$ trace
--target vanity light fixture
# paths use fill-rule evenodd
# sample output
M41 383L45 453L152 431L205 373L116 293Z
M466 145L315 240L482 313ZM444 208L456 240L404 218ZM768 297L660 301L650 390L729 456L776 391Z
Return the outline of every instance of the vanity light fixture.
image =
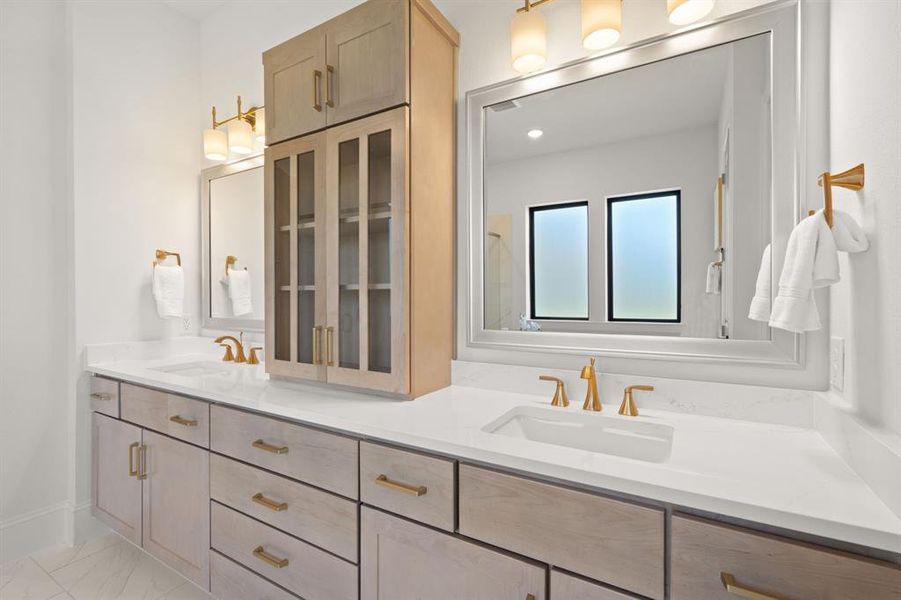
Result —
M706 16L712 9L714 5L714 0L667 0L667 11L670 23L677 25L686 25L694 22Z
M250 154L253 150L253 142L254 136L265 141L265 119L263 106L253 106L245 112L242 109L241 97L237 95L237 115L221 121L216 121L216 107L212 106L212 128L204 130L203 134L204 150L205 157L211 160L221 161L227 159L229 150L234 153L243 155ZM228 124L227 133L217 128Z
M540 138L543 134L543 130L539 129L535 128L537 129L532 129L527 132L528 137L532 139L536 139Z
M589 50L600 50L614 45L620 38L622 31L622 0L581 0L581 31L583 47Z
M528 73L539 70L546 63L546 28L544 16L540 13L532 9L551 0L538 0L534 3L529 0L525 0L525 5L518 9L511 24L511 49L513 68L520 73Z

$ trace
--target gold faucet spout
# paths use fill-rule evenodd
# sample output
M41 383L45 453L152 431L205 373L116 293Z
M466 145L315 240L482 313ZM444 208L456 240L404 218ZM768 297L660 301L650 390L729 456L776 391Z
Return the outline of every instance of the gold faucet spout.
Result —
M539 379L543 381L552 381L556 383L555 391L552 402L551 401L552 406L563 407L569 406L569 400L566 393L563 380L549 375L540 375Z
M224 335L215 339L214 342L218 344L222 344L227 340L233 342L235 346L235 353L232 358L230 358L231 352L227 351L223 360L228 362L232 360L237 363L243 363L247 361L242 341L230 335ZM242 333L240 337L244 337Z
M623 400L619 409L618 414L626 416L638 416L639 412L634 400L633 395L633 390L649 391L653 391L655 390L654 386L646 385L632 385L625 388Z
M583 410L587 410L599 412L603 409L599 398L599 394L597 386L597 379L595 367L596 358L590 358L590 364L583 367L580 378L588 380L586 395L583 405Z

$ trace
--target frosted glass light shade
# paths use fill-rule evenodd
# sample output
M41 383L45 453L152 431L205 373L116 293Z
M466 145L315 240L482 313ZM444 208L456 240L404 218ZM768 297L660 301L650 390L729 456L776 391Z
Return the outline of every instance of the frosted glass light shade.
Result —
M254 114L255 118L254 133L254 137L262 143L265 144L265 109L257 109Z
M677 25L686 25L694 22L706 16L712 9L714 5L714 0L667 0L667 12L671 23Z
M242 119L239 119L228 124L228 135L229 149L236 154L243 155L250 154L253 150L252 129L251 125Z
M226 160L228 157L228 137L225 131L213 129L206 129L203 133L204 154L207 159L212 160Z
M523 73L533 72L544 66L546 59L546 28L544 16L536 10L532 10L515 14L511 26L511 51L514 69L518 72Z
M611 46L619 40L622 30L622 0L581 0L581 30L583 47L589 50L600 50Z

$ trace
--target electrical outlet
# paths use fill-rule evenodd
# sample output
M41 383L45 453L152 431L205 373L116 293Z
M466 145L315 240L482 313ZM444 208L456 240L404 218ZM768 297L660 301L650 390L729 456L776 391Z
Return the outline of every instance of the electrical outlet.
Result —
M190 315L183 315L182 320L183 326L183 330L186 331L190 331L191 329L192 323Z
M839 391L843 391L844 383L845 355L844 338L832 337L830 341L830 383L833 388Z

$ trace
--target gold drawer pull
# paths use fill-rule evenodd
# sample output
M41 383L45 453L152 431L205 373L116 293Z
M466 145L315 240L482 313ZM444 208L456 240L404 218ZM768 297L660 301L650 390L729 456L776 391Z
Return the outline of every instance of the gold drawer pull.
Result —
M375 480L375 484L416 497L424 496L427 492L426 486L415 486L391 480L384 474L379 474Z
M264 550L263 546L259 546L253 550L253 555L261 560L274 567L279 569L288 566L289 560L286 558L279 559L268 553Z
M743 586L737 583L733 575L727 572L721 572L721 580L727 592L741 598L749 600L784 600L783 598L761 592L752 588Z
M313 71L313 100L312 105L315 111L321 112L322 106L320 101L321 97L321 88L322 72L318 69Z
M261 493L257 493L250 499L254 502L276 512L280 512L285 510L288 508L288 504L284 502L279 503L267 498Z
M197 420L192 420L183 418L179 415L177 415L170 417L170 421L177 424L188 427L194 427L198 424Z
M139 475L138 471L138 467L135 466L134 456L135 454L134 450L140 447L140 442L135 442L129 445L129 476L133 476L137 477Z
M253 447L259 449L278 455L287 454L289 449L287 446L276 446L269 444L265 442L261 439L256 439L252 444Z
M135 477L139 480L147 480L146 451L147 446L141 443L138 449L138 472Z
M108 393L101 393L95 392L90 394L90 398L94 400L103 401L108 401L112 400L112 395Z

